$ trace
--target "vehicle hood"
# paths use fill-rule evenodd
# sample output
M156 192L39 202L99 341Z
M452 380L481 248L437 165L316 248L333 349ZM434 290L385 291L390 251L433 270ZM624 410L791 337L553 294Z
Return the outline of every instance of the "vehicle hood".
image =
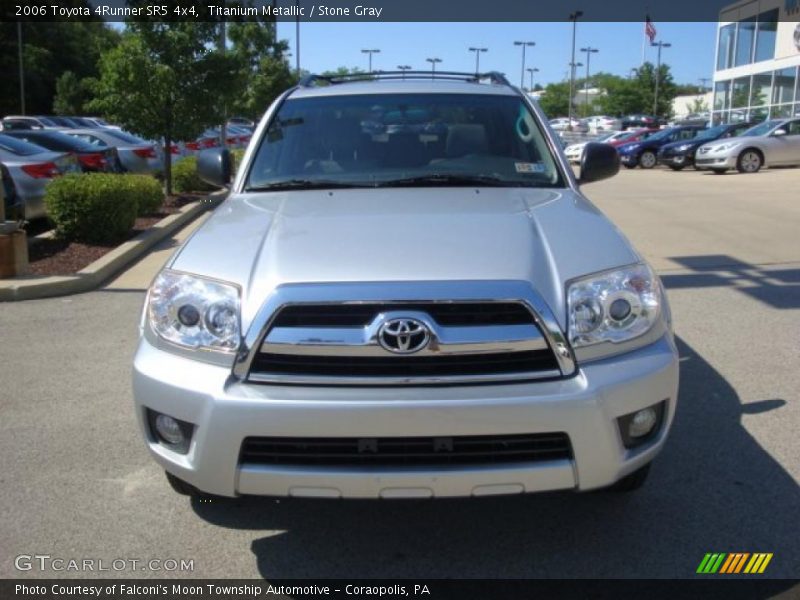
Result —
M579 276L640 261L623 235L585 198L569 189L552 190L524 188L404 188L324 190L243 194L230 196L172 259L171 268L235 283L242 287L242 320L244 328L277 285L302 282L342 282L475 280L521 280L530 282L550 305L563 327L565 281Z
M717 139L712 141L704 142L701 146L712 146L724 144L730 144L734 143L739 144L759 145L759 143L765 139L765 136L739 136L735 137L731 137L723 139Z
M677 149L682 146L688 146L688 149L692 149L709 142L714 140L698 141L693 140L689 139L691 140L686 140L674 142L670 142L662 145L661 148L662 151L666 152Z

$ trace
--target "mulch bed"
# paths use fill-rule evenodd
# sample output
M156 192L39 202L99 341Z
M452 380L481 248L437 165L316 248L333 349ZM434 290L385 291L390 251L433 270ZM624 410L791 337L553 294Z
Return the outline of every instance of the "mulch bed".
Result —
M89 244L44 238L35 240L31 243L29 238L29 274L41 276L62 275L70 275L74 274L117 247L119 244L109 245ZM185 205L205 197L207 194L195 194L187 193L167 197L157 213L136 219L134 227L124 241L131 239L167 216L175 213Z

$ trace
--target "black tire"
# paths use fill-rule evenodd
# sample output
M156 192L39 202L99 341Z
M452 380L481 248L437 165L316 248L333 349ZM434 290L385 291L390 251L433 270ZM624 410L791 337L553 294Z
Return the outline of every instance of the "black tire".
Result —
M633 169L638 165L634 164L622 163L625 168L629 169Z
M649 150L644 151L640 157L639 162L640 167L644 169L649 169L654 168L657 164L657 158L655 153Z
M684 169L685 165L669 165L669 168L673 170L674 171L680 171Z
M727 171L727 169L712 168L714 169L710 169L717 175L724 175Z
M648 477L651 464L649 463L618 481L607 489L608 491L618 493L627 493L637 490L643 486Z
M736 168L741 173L757 173L763 165L764 159L762 154L759 150L752 148L748 148L741 152L737 158Z

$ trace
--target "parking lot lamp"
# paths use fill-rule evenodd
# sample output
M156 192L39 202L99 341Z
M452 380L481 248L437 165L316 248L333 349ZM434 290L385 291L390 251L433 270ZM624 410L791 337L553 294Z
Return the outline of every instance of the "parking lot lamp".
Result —
M426 61L431 63L432 67L432 79L434 75L436 67L436 63L438 63L442 62L442 59L435 57L430 57L425 59L427 60Z
M526 50L526 46L535 46L535 42L531 41L514 41L514 45L522 47L522 60L521 73L520 88L524 87L525 62Z
M402 71L402 79L405 79L405 71L410 70L412 67L408 65L398 65L397 68L398 70Z
M529 92L533 92L534 78L534 74L535 72L539 72L539 68L528 68L526 69L530 76L530 83Z
M585 116L588 116L589 110L589 87L590 65L590 60L591 54L599 52L599 49L588 46L580 49L581 52L585 52L587 56L586 70L585 93Z
M667 43L662 41L657 42L651 42L651 46L658 47L657 58L657 63L655 75L655 88L653 110L653 116L658 118L657 106L659 89L661 57L661 52L662 48L667 48L671 47L671 43Z
M373 54L378 53L380 53L380 49L362 49L361 52L369 55L368 66L368 72L371 73L373 72L372 65L372 58Z
M479 61L481 52L487 52L489 48L474 47L470 47L468 50L471 52L475 52L476 56L476 61L475 74L478 75L480 71L479 66Z
M575 11L569 14L569 20L573 22L572 35L572 46L570 79L570 83L568 105L568 124L567 129L572 131L573 107L574 84L575 76L575 53L576 27L577 19L583 15L583 11Z

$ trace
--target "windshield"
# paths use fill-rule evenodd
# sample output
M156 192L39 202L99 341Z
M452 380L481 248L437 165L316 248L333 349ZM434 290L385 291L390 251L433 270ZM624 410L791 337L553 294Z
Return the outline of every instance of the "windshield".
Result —
M719 125L701 132L695 138L695 140L715 139L721 136L727 132L730 126L727 125Z
M781 124L784 121L778 120L770 120L762 123L751 128L740 134L742 136L762 136L767 134L774 128Z
M246 184L246 190L274 189L284 184L299 187L306 184L322 187L401 185L495 185L551 187L563 185L561 176L534 117L522 100L515 96L431 93L350 95L289 99L282 105L260 141Z
M62 151L85 152L96 152L98 147L72 136L56 131L50 131L46 132L38 131L20 131L14 133L15 137L44 147L51 150ZM106 148L103 144L100 148Z
M671 129L664 129L646 138L651 141L657 141L662 140L668 138L672 134L673 130Z

